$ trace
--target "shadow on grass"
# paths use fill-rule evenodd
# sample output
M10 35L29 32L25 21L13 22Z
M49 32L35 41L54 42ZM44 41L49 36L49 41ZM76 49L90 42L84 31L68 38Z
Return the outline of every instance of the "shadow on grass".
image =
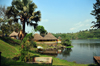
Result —
M12 39L9 37L0 37L0 39L8 43L9 43L9 44L14 46L15 45L20 45L21 41L16 39Z
M87 66L100 66L100 65L96 64L90 64Z
M18 62L14 60L1 56L1 66L51 66L53 65L43 64L35 64L37 63L32 64L23 62Z
M56 54L50 54L46 53L44 54L34 51L29 50L29 52L34 53L41 55L44 55L56 57L58 55Z

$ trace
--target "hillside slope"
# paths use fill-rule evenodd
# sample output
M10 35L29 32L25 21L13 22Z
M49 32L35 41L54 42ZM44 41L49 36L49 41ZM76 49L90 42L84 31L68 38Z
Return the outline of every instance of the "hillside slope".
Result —
M0 41L0 52L2 52L1 56L10 58L14 57L15 53L18 53L17 49L13 46L12 46L5 42L1 40Z

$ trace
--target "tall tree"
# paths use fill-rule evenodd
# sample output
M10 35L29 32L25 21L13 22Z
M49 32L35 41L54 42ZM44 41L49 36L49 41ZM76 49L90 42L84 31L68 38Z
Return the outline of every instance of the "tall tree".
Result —
M91 27L95 28L94 27L100 28L100 0L96 0L96 3L94 4L93 5L94 10L92 10L91 15L95 16L96 22L94 21L91 22L95 24Z
M34 26L35 29L38 24L37 23L39 20L40 22L41 15L40 11L36 11L34 10L38 7L34 4L36 3L34 3L30 0L13 0L12 2L12 6L7 7L7 9L6 14L8 18L12 18L12 21L17 22L18 22L18 17L19 17L23 26L23 31L25 34L25 23L26 21L27 25ZM35 21L35 23L32 22Z
M6 12L7 8L4 6L0 5L0 29L2 32L4 36L4 32L6 34L12 33L10 32L17 30L15 31L19 31L21 29L21 25L17 24L19 23L13 23L12 25L12 20L11 19L7 19Z
M4 6L0 5L0 18L2 18L4 20L8 19L7 18L6 14L5 14L7 9L6 6Z
M44 28L44 27L39 25L39 26L36 27L35 31L39 31L41 35L43 33L47 33L47 32Z
M3 37L6 30L7 32L7 28L5 27L9 27L5 24L8 20L6 14L5 15L7 8L4 6L0 5L0 30L2 30L2 35Z

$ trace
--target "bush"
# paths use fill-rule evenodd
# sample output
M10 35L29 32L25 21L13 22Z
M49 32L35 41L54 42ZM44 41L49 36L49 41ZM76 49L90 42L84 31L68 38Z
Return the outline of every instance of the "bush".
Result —
M32 33L28 34L27 34L22 41L21 46L20 54L21 52L20 60L23 61L28 61L25 59L27 59L29 48L30 50L30 45L31 45L30 41L33 37L32 38Z
M36 47L34 48L38 47L36 46L36 42L35 42L31 40L31 42L30 42L32 47Z
M23 40L22 40L20 53L21 53L20 59L21 61L25 61L25 62L29 60L30 62L30 57L28 53L28 52L30 48L30 46L34 47L38 47L36 46L36 42L35 42L31 39L33 38L32 33L30 33L26 35Z
M24 42L28 40L31 41L32 37L33 39L32 33L30 33L26 35L22 41Z
M62 44L67 46L71 46L71 42L70 39L66 38L62 39Z

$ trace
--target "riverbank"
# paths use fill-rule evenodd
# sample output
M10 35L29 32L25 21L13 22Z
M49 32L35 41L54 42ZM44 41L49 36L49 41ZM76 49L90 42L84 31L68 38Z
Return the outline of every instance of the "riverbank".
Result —
M15 66L19 65L30 66L39 66L41 65L48 66L44 64L28 64L24 62L12 60L14 59L11 58L15 57L16 54L19 54L20 51L19 50L20 45L12 45L4 41L0 40L0 51L2 52L1 57L1 62L3 66L5 65L8 66ZM37 48L31 48L29 52L30 55L33 56L46 57L52 57L53 58L53 62L52 65L59 65L72 66L88 66L92 65L96 66L96 64L78 64L74 62L76 61L70 62L69 62L65 60L57 58L56 58L53 56L43 55L36 52Z
M89 39L100 39L100 38L86 38Z
M68 46L65 48L73 48L73 46Z
M88 39L100 39L100 38L85 38ZM81 39L70 39L73 40L83 40Z

